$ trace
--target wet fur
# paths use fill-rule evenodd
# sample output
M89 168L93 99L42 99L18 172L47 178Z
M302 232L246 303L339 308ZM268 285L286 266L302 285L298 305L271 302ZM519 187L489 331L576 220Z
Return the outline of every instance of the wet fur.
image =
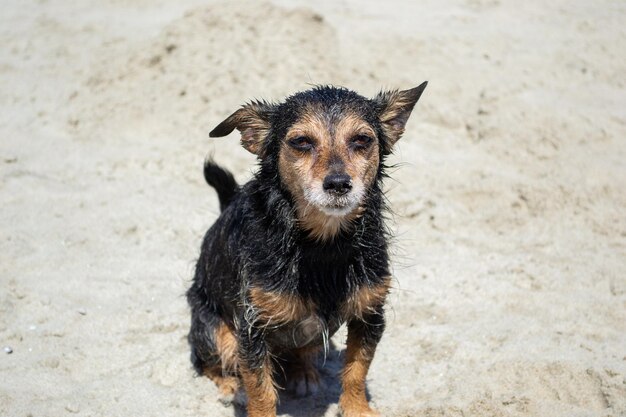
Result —
M191 327L188 338L191 349L191 360L198 374L207 374L207 370L222 369L222 377L240 377L249 398L248 416L273 416L276 400L273 375L281 358L294 357L293 368L303 368L312 380L310 354L304 355L298 352L318 352L320 347L327 348L328 339L346 321L349 331L346 369L342 375L344 393L340 402L345 416L369 415L364 393L365 376L376 346L384 331L384 303L390 281L389 259L387 251L387 230L384 223L385 201L381 187L385 172L384 161L397 137L389 136L400 127L380 122L391 106L379 94L379 101L366 99L349 90L331 87L319 87L307 92L296 94L278 106L258 101L248 105L221 124L211 133L221 137L236 128L242 132L242 145L260 156L260 167L251 181L239 188L230 173L210 161L205 164L205 178L218 192L222 213L204 237L192 285L187 294L191 312ZM348 218L338 222L322 216L320 221L336 222L332 230L311 231L316 225L304 227L298 201L281 174L279 159L285 136L311 105L318 107L330 125L349 116L366 122L377 136L377 153L372 177L359 207ZM407 113L419 98L420 90ZM232 337L223 335L228 330Z

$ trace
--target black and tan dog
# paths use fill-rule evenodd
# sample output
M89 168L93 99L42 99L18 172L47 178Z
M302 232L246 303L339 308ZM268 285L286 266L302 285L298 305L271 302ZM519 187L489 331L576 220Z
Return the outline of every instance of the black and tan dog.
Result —
M205 235L192 286L187 293L192 315L189 337L192 363L198 372L213 379L225 397L233 396L242 385L248 397L248 417L275 417L277 398L275 379L279 370L283 370L287 385L299 396L316 392L320 380L313 361L342 323L347 322L348 333L340 401L341 413L346 417L378 416L369 406L366 398L365 379L377 345L384 331L384 304L391 282L384 215L385 205L381 182L385 175L384 160L402 134L409 116L425 87L425 82L412 90L383 92L373 99L367 99L347 89L331 87L319 87L293 95L280 104L254 102L243 106L215 128L209 136L220 137L239 129L243 147L258 156L261 166L251 181L239 187L230 173L210 161L205 164L205 178L218 192L222 214Z

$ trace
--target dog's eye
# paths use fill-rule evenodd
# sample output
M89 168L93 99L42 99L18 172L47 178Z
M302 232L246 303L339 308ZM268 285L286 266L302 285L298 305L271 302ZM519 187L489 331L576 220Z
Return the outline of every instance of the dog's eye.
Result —
M300 136L289 140L288 143L291 147L297 150L304 151L305 151L309 150L313 148L313 140L308 137L304 136Z
M364 149L368 147L372 142L373 140L370 136L364 135L355 135L350 141L351 145L356 149Z

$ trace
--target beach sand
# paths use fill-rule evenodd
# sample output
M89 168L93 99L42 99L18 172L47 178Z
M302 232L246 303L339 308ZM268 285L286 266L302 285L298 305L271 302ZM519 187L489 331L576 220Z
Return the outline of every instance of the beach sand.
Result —
M534 416L545 417L626 417L626 4L616 1L558 1L466 0L374 2L244 2L115 0L87 1L4 1L0 17L0 345L13 353L0 352L0 415L10 417L113 416L242 416L241 411L221 406L213 383L192 373L186 336L190 319L185 297L203 234L219 214L217 195L202 180L202 162L209 152L244 183L255 169L255 158L240 147L237 135L211 140L207 132L244 102L257 98L276 100L314 84L343 85L371 97L382 88L406 89L430 81L390 161L394 166L386 186L392 211L394 287L389 300L387 328L367 380L372 404L386 417ZM345 331L338 332L323 371L326 389L315 397L298 400L282 395L278 414L297 417L335 416Z

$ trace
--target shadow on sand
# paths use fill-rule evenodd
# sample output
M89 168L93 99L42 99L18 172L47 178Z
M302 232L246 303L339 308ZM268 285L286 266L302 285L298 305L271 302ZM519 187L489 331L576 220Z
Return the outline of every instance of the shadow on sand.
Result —
M318 367L323 385L317 394L309 397L301 398L296 398L289 393L283 390L279 390L279 403L277 409L277 415L287 415L293 417L319 417L324 416L330 406L338 402L341 391L341 386L339 378L340 373L343 366L345 350L338 350L331 340L329 351L325 359L321 357L318 362ZM247 417L247 412L243 407L235 406L234 411L234 417ZM370 397L368 392L366 397Z

